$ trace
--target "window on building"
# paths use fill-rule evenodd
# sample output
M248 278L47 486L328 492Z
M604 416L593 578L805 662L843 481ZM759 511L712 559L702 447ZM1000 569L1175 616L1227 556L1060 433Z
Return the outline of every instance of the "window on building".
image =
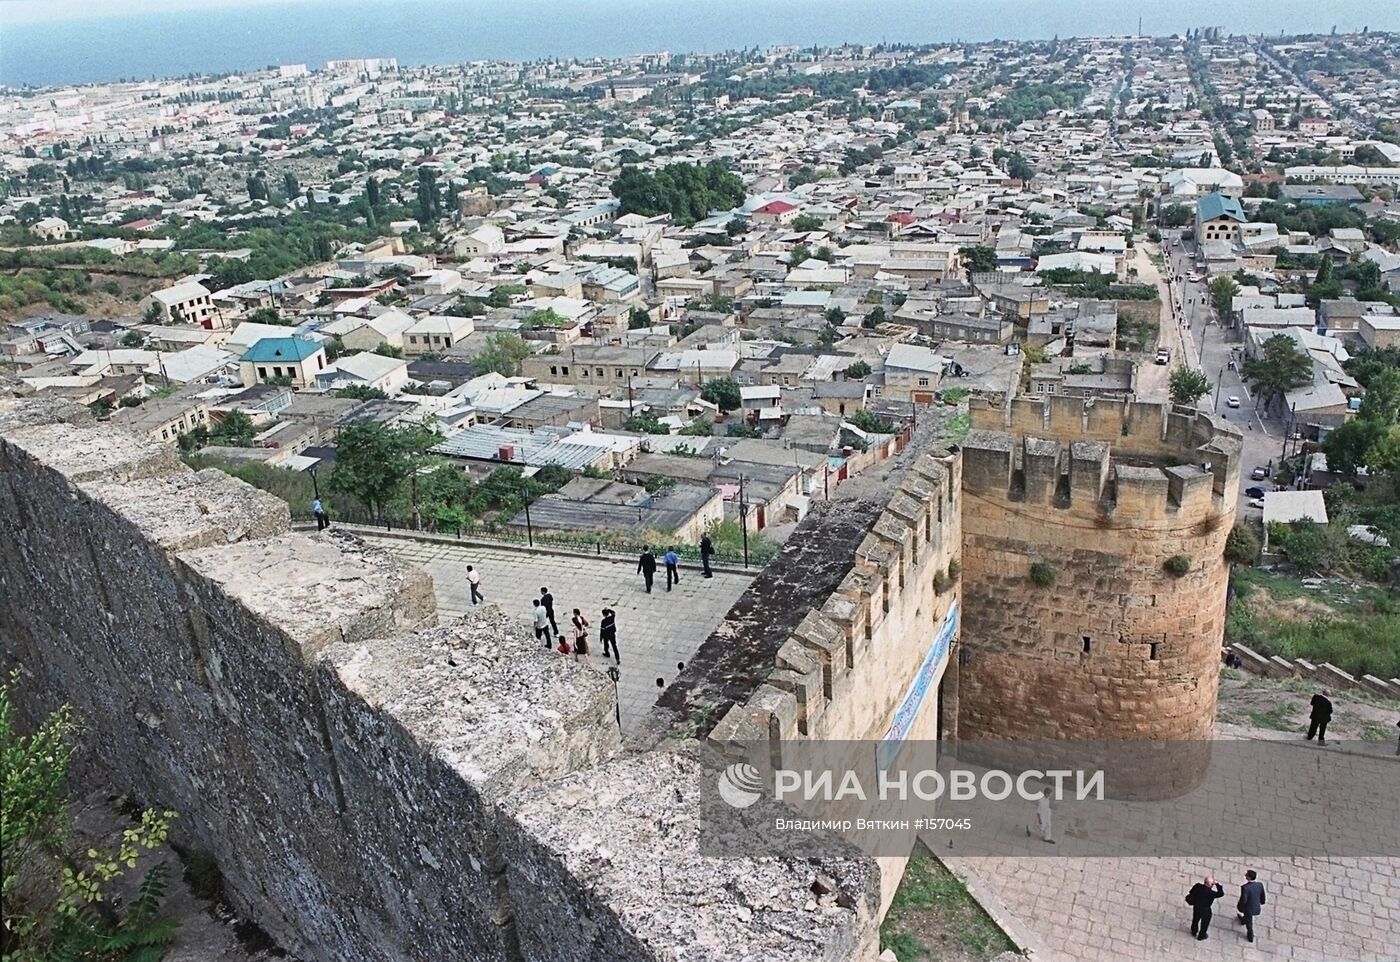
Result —
M605 376L605 370L601 367L596 368L596 373L597 377L601 378Z
M1090 654L1092 644L1090 636L1082 636L1082 652L1085 654Z
M257 369L259 378L260 377L264 378L268 377L266 368L260 365Z
M563 366L560 368L561 376L569 376L569 369L567 366Z
M550 374L558 376L558 371L557 366L550 366Z
M918 386L925 387L929 386L929 377L920 377L918 380Z
M618 367L615 371L615 377L619 379L623 377L623 369Z

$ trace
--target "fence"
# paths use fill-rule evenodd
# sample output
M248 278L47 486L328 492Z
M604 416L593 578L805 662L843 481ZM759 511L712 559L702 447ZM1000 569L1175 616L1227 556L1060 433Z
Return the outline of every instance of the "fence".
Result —
M616 532L591 532L575 534L538 533L528 528L523 532L488 523L470 522L460 525L445 525L430 518L423 518L416 524L410 519L391 517L374 517L365 512L330 505L332 520L385 530L453 537L458 540L490 542L507 545L548 547L601 557L605 554L638 555L648 546L659 553L670 547L685 561L699 563L700 553L698 544L670 542L660 538L652 542ZM770 541L760 539L755 535L748 545L747 556L742 546L715 544L712 563L744 567L762 567L777 553L778 547ZM293 517L300 521L312 521L309 509L301 511L293 509Z

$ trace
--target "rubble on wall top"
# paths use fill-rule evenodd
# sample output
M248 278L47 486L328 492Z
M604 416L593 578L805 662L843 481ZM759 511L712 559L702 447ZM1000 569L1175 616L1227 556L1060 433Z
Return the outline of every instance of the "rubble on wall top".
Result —
M879 903L880 875L876 863L852 850L850 857L718 857L704 852L732 847L737 855L748 832L773 844L772 818L793 813L768 799L744 811L720 805L715 787L721 771L708 753L689 743L668 749L629 755L517 796L510 801L516 821L553 851L576 883L602 900L643 944L685 946L684 958L696 962L742 958L751 962L801 962L805 960L855 958L865 938L872 934ZM586 814L578 805L587 799Z
M466 613L461 620L397 636L334 644L321 653L318 663L368 704L390 714L413 738L479 789L502 791L532 784L602 760L587 753L616 748L621 741L614 714L612 683L601 673L545 649L496 605Z

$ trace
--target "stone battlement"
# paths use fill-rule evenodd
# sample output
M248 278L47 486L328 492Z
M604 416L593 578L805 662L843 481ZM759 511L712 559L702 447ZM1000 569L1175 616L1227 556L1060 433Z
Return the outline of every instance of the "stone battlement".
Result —
M959 505L960 461L955 455L942 459L927 455L916 460L855 552L855 564L819 607L812 607L778 649L771 672L746 701L731 706L708 735L713 742L814 738L853 739L880 737L889 721L889 714L873 708L868 678L861 677L875 664L888 663L880 647L906 644L908 626L901 617L903 607L919 610L924 621L947 610L956 597L955 579L947 578L948 565L960 550Z
M94 758L115 785L148 804L178 809L181 840L216 856L231 901L294 954L310 960L480 960L484 962L652 962L683 946L690 960L726 960L738 944L757 962L864 959L873 956L881 869L870 859L719 859L698 854L702 792L713 791L715 772L682 744L632 753L621 748L612 685L601 673L541 650L512 619L492 608L440 626L429 576L348 535L291 531L286 504L219 471L191 471L165 446L98 424L79 406L42 399L0 399L0 632L6 669L21 670L20 711L32 721L65 701L102 743ZM817 876L841 894L815 911L810 906Z
M963 665L959 672L959 736L1058 740L1207 738L1214 717L1228 567L1223 558L1224 542L1233 524L1243 445L1239 433L1211 415L1163 405L1054 397L1016 400L1004 409L974 403L971 430L963 447L963 530L967 610Z
M1241 465L1241 438L1225 423L1203 413L1188 413L1162 405L1055 397L1039 401L1019 398L1005 411L982 404L973 406L972 429L963 443L964 489L982 499L1002 500L1009 504L1038 503L1086 516L1107 517L1118 523L1166 525L1197 521L1223 512L1237 487Z

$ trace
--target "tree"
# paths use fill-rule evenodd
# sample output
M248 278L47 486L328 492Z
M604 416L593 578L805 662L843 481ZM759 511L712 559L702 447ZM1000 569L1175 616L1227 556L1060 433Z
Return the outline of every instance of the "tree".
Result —
M704 386L700 395L704 400L717 406L721 413L740 408L742 404L742 395L738 384L730 378L720 378L709 381Z
M1209 393L1210 385L1206 375L1203 371L1182 366L1173 370L1169 378L1169 394L1173 404L1191 406L1201 397Z
M1400 369L1391 368L1381 371L1370 379L1358 411L1358 419L1373 421L1388 428L1400 418Z
M382 342L374 349L373 353L381 356L398 359L403 358L403 352L402 348L396 347L386 342Z
M636 167L626 167L613 182L611 192L619 199L621 214L635 213L647 216L670 214L678 224L690 225L717 210L728 210L742 205L745 195L744 183L718 161L703 166L687 163L670 164L654 172L648 172Z
M386 400L389 396L381 389L365 384L352 384L337 388L329 393L336 397L365 401L372 400Z
M1243 525L1234 526L1227 536L1224 553L1226 560L1232 563L1247 564L1252 564L1257 557L1261 548L1260 538L1253 528Z
M997 265L995 249L986 246L979 245L960 248L959 253L962 259L964 269L970 274L995 272Z
M633 307L629 309L628 318L628 330L635 330L640 328L649 327L652 323L652 319L649 313L645 309L638 307Z
M663 424L652 414L647 412L639 412L629 417L624 424L624 430L652 435L665 435L670 433L668 425Z
M290 320L282 317L276 308L269 307L257 308L249 314L247 320L253 323L282 326L294 326Z
M123 877L138 866L145 854L165 844L175 812L143 811L139 822L124 832L117 852L80 845L73 835L67 778L75 750L76 725L68 706L56 710L28 736L16 731L10 693L20 677L16 671L0 689L0 845L3 872L3 927L0 932L6 962L45 962L62 959L105 961L159 959L174 937L177 920L157 917L166 889L167 863L152 866L121 909L116 891Z
M790 226L794 231L805 232L816 231L822 229L822 222L820 218L812 214L804 213L794 218Z
M362 502L374 517L381 517L385 506L397 492L399 487L419 465L419 455L437 440L437 435L425 428L393 429L376 422L359 422L344 427L337 436L335 465L329 481L331 491L351 496Z
M487 336L485 347L471 358L472 370L479 375L493 372L508 377L519 376L521 369L521 362L533 353L531 347L521 338L512 334L499 332Z
M1322 442L1322 448L1327 457L1327 465L1330 472L1343 475L1354 475L1360 467L1367 465L1369 455L1373 448L1386 434L1386 427L1379 422L1358 417L1334 428Z
M872 370L869 364L863 360L852 363L845 369L844 374L847 378L854 380L860 380L870 375Z
M1237 282L1233 278L1222 275L1211 280L1209 288L1212 304L1220 318L1226 318L1231 315L1233 306L1233 298L1239 294L1240 288Z
M377 178L371 177L367 180L366 189L366 200L371 212L380 206L380 187Z
M833 306L825 312L825 319L829 325L838 326L845 322L846 316L844 310L839 306Z
M892 434L895 430L893 423L886 419L881 417L866 409L860 409L846 419L852 425L868 434Z
M1312 359L1298 349L1292 338L1282 334L1276 334L1265 341L1260 352L1256 357L1245 360L1240 367L1241 378L1248 382L1265 406L1288 391L1309 381L1312 376Z
M284 195L289 202L299 196L300 192L300 187L296 177L292 172L288 171L283 174L283 187Z
M136 330L129 330L121 337L120 342L123 347L132 348L139 348L146 342L146 337L143 332Z
M868 329L873 329L886 322L886 313L882 305L877 305L862 319L862 327Z
M226 413L210 433L210 442L216 445L230 447L247 447L251 445L255 427L250 417L241 411L235 410Z

